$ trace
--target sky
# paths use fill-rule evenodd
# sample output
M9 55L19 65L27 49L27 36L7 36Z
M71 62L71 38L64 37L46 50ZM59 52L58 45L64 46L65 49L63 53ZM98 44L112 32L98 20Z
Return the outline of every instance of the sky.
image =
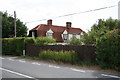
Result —
M85 31L89 31L92 25L96 23L98 19L107 19L111 17L114 19L118 19L118 6L110 8L109 8L102 10L90 12L86 13L78 14L70 16L58 18L54 19L53 17L61 16L64 15L74 13L82 12L90 10L93 10L99 8L111 6L116 5L118 5L118 3L120 0L1 0L0 3L0 11L6 12L4 11L6 11L11 15L13 15L14 11L16 11L17 17L19 19L27 26L29 30L35 27L40 24L46 24L47 22L48 19L51 19L53 20L53 25L65 26L66 24L66 22L72 22L72 27L79 28L80 28ZM38 21L43 19L47 19L47 20L42 21ZM36 22L31 22L31 21L35 21Z

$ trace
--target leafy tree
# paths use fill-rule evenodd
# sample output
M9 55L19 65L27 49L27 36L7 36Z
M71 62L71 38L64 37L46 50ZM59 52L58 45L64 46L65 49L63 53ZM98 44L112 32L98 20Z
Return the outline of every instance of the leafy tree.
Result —
M15 36L14 33L14 19L10 14L9 16L7 12L5 12L3 13L2 11L2 37L5 38L14 37ZM16 36L19 37L27 36L27 27L23 24L24 23L19 20L21 19L17 19L16 22Z
M114 69L118 71L120 71L120 29L115 29L108 32L108 33L98 39L97 39L96 43L97 53L97 60L98 64L102 67L100 68L108 69L106 68Z
M97 24L94 24L91 28L91 30L87 33L85 33L81 40L84 44L96 44L96 39L98 39L104 35L109 31L113 30L114 29L120 29L120 21L116 19L115 20L111 18L110 18L106 20L103 19L99 19Z

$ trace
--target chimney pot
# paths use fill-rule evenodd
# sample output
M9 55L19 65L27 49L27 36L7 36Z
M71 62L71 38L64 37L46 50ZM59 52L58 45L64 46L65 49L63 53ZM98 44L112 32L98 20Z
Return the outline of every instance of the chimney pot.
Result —
M52 19L49 19L47 22L48 27L49 26L52 26Z
M71 28L72 23L70 22L66 22L66 26L68 29Z

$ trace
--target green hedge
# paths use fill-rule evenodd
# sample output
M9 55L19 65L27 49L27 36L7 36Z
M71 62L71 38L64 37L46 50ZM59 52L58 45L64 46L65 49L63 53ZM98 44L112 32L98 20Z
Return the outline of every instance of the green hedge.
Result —
M106 69L107 68L114 69L120 71L120 35L116 34L107 34L105 35L99 39L98 38L96 46L97 48L97 59L98 63L102 68Z
M77 62L78 59L76 53L73 51L56 51L46 50L48 51L44 51L40 52L39 57L42 59L49 60L53 60L57 61L66 62L72 63L72 64Z
M25 50L25 45L28 44L34 44L45 45L50 43L54 43L56 41L54 39L42 38L44 37L39 38L25 37L18 37L14 38L3 38L2 41L2 54L5 55L14 55L18 56L22 55L24 48Z
M82 44L81 40L76 38L72 38L70 41L70 45L82 45Z
M6 38L2 39L2 54L12 54L11 51L11 47L13 39L14 38Z
M37 39L36 37L35 44L40 45L47 45L51 43L55 43L56 42L55 39L46 37L38 37Z

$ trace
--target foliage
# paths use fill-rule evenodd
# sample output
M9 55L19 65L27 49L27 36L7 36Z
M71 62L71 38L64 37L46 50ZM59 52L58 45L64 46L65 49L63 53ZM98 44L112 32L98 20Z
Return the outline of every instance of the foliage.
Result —
M97 24L94 24L91 28L91 30L87 33L85 33L81 40L83 42L81 43L88 44L96 44L96 39L98 39L104 35L108 32L114 29L120 29L120 21L116 19L117 20L115 20L111 18L110 18L106 20L102 19L99 19Z
M11 51L11 49L13 38L5 38L3 39L2 40L2 54L9 55L7 54L12 54Z
M42 45L46 45L51 43L55 43L55 39L46 37L37 37L35 41L36 41L35 44Z
M25 44L35 44L35 41L36 39L32 37L25 37Z
M23 51L25 47L24 44L24 38L4 38L3 41L3 54L8 55L6 54L13 55L18 55L16 56L22 55L22 49Z
M80 40L81 39L73 38L70 40L70 44L73 45L81 45L82 44Z
M76 53L73 51L56 51L46 50L48 51L44 51L40 52L39 57L43 59L52 60L64 62L75 63L76 63L78 59L77 58Z
M14 19L10 14L9 16L7 12L3 12L5 13L2 13L2 37L5 38L14 37L15 36L14 33ZM22 37L27 36L27 27L23 24L24 23L19 20L21 19L17 19L16 22L16 33L17 37Z
M33 44L46 45L50 43L54 43L56 41L53 39L41 37L42 38L35 38L37 39L30 37L15 37L13 38L3 38L2 41L3 46L2 44L3 50L3 54L6 55L14 55L18 56L22 55L24 48L25 50L25 45L28 44Z
M111 68L117 70L119 70L120 72L120 35L116 34L110 34L112 35L107 34L101 37L99 38L101 39L97 39L97 44L96 42L97 50L97 60L99 65L103 68Z

